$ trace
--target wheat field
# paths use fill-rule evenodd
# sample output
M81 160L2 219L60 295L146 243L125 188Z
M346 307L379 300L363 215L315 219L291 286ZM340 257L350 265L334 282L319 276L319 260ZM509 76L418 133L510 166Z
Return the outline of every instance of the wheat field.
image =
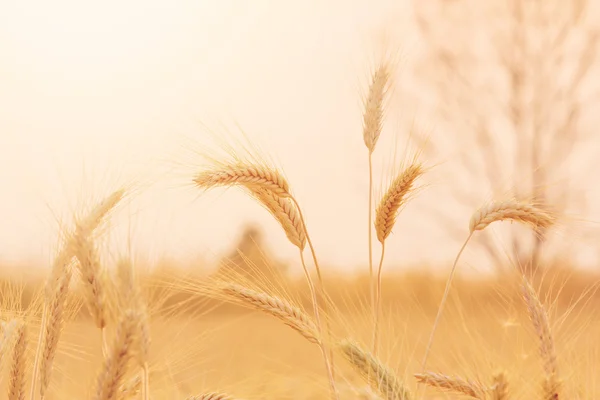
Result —
M493 199L474 210L470 221L465 221L465 238L447 277L421 275L391 276L385 272L385 248L399 213L418 192L420 182L428 174L430 166L419 152L405 159L379 199L374 197L372 162L384 122L386 100L393 64L384 59L374 70L364 101L363 133L370 174L369 211L370 264L362 276L340 278L322 269L300 204L282 170L259 154L239 149L220 157L210 154L209 165L188 178L199 191L236 186L271 213L297 251L304 279L293 280L252 267L254 261L239 253L248 268L242 272L226 266L217 275L201 276L173 270L153 275L140 274L141 267L125 257L113 266L104 264L97 242L104 224L129 192L125 189L115 191L83 215L75 217L71 228L66 229L45 282L25 287L6 281L2 293L2 337L0 345L4 392L8 399L206 399L379 399L395 400L444 398L507 399L595 399L600 395L596 382L599 325L596 316L595 276L557 267L540 268L538 274L528 274L516 264L502 277L466 280L454 273L460 269L460 256L479 233L493 225L508 222L520 225L542 236L560 221L550 205L513 197Z

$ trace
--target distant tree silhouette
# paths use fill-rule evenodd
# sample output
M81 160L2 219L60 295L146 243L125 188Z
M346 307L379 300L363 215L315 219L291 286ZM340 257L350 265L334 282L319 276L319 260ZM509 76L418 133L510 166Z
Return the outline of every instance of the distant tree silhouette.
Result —
M277 261L270 253L264 242L263 234L257 226L253 225L248 225L244 229L238 242L233 250L221 260L217 274L225 274L229 271L233 271L242 275L250 279L266 279L270 280L283 278L287 271L287 266Z
M585 206L585 195L591 176L581 177L598 166L598 158L585 152L597 143L586 143L589 139L597 140L596 125L600 85L598 61L600 30L598 18L593 19L598 10L593 1L585 0L453 0L414 1L415 19L424 43L424 57L418 64L414 76L427 93L433 92L436 111L445 127L443 136L438 142L432 141L431 151L446 151L459 159L461 165L451 172L454 182L452 186L454 201L471 210L480 204L482 195L506 196L507 189L512 189L512 195L551 205L561 213L571 207L582 213ZM513 256L523 267L536 267L546 238L545 232L532 238L522 231L511 229ZM501 249L493 245L487 232L478 239L498 266L507 265ZM454 218L455 213L438 210L437 220L444 220L451 234L461 236L463 231L457 232L464 223Z

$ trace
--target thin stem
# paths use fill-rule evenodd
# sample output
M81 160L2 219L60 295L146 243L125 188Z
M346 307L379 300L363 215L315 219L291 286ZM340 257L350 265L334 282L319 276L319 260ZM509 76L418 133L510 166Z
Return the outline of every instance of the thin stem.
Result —
M331 328L328 316L329 312L329 308L328 306L330 299L326 292L315 250L312 243L302 211L299 204L295 198L291 195L291 200L295 205L298 212L311 253L317 274L319 286L319 291L323 299L323 310L325 314L326 326L328 339L330 340L332 336L331 332ZM334 354L333 349L331 347L329 357L331 362L333 378L335 381ZM310 279L309 274L306 278ZM301 250L301 258L303 256ZM307 269L305 272L308 274Z
M382 269L385 252L385 242L383 242L380 260L378 268L377 276L377 280L376 293L374 307L374 323L373 346L373 352L374 356L377 356L379 334L378 336L379 327L379 323L381 310L382 274Z
M142 400L149 400L149 391L150 393L149 386L149 372L148 363L144 363L143 369L142 371L143 375L142 386Z
M467 245L473 234L473 232L471 232L460 249L456 257L454 262L449 276L447 280L444 293L437 313L426 349L424 358L422 364L422 373L425 373L426 365L436 330L441 317L442 312L448 296L450 288L453 278L457 263L460 257Z
M35 392L37 381L38 373L40 358L42 350L42 344L44 336L44 331L47 320L47 315L48 309L46 301L43 307L43 312L42 317L36 350L33 368L31 385L30 392L30 400L35 400Z
M373 190L373 179L372 156L372 152L369 151L368 163L369 167L369 183L368 206L368 236L369 268L369 292L373 316L374 320L377 321L377 308L375 302L375 292L374 285L375 285L373 273L372 238L372 208L373 198L372 194ZM376 343L377 337L376 328L375 326L373 347L375 350L377 345Z
M303 269L308 283L313 305L313 310L318 328L321 334L323 333L323 327L321 321L318 302L316 293L312 279L306 265L303 253L300 249L300 256ZM339 400L337 389L335 383L334 371L333 364L323 342L322 337L319 340L319 347L322 353L328 375L332 399Z

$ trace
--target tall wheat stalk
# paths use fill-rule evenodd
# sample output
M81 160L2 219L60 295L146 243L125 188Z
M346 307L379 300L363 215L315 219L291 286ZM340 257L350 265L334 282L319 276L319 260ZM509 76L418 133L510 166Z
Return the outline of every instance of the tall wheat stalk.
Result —
M24 400L26 392L25 390L26 362L27 336L27 331L25 321L18 321L13 337L14 344L13 349L13 357L10 372L10 376L8 394L8 400Z
M45 299L34 361L30 394L30 399L34 400L37 386L37 378L42 368L44 376L40 393L43 399L49 383L49 379L55 353L62 329L63 323L63 312L71 277L70 264L74 256L72 252L72 242L74 233L70 233L66 238L63 248L54 261L50 275L45 284ZM78 222L79 229L91 235L97 229L107 216L125 196L125 191L121 189L114 192L97 204L87 216Z
M384 195L380 201L376 210L375 225L375 229L378 239L381 244L381 257L378 265L375 294L373 334L373 354L377 356L379 333L379 323L381 311L382 273L383 264L385 253L385 246L386 240L390 234L396 222L397 215L402 206L406 203L409 195L414 186L416 180L424 173L424 169L420 163L414 162L398 174L392 182Z
M196 175L194 182L199 188L207 189L218 186L242 186L268 210L282 226L291 243L298 247L303 268L312 298L313 309L318 329L321 334L324 330L320 313L319 301L313 280L306 266L303 254L304 245L303 238L305 237L311 251L320 284L320 291L324 299L327 298L319 265L313 245L307 230L305 220L297 200L291 195L289 183L280 171L275 168L257 163L250 163L234 162L229 164L225 163L217 163L216 167L202 172ZM329 381L332 398L338 399L339 395L335 383L335 370L333 362L332 351L323 353L324 362L329 376ZM329 324L327 330L330 336Z
M118 395L122 379L126 372L129 361L134 356L136 343L139 339L141 314L133 310L125 310L118 325L113 343L104 361L103 367L98 377L96 390L94 394L94 400L116 400Z
M425 370L429 354L433 341L448 295L458 261L470 240L476 231L482 231L491 224L498 221L514 221L528 226L537 231L544 231L551 227L556 221L556 216L548 210L529 203L513 199L508 199L501 201L493 201L483 206L474 213L471 217L469 225L469 235L461 247L455 259L448 277L443 295L433 326L426 349L422 364L423 373Z
M561 382L559 377L557 357L552 333L547 312L534 289L524 276L523 278L522 287L523 297L528 310L529 316L539 340L540 346L540 354L543 361L543 366L545 374L543 385L543 400L558 400L560 396Z
M375 297L375 286L373 266L372 225L373 201L373 153L382 131L384 115L385 98L389 88L391 70L388 63L382 62L372 74L371 81L368 92L364 100L363 123L363 139L368 151L369 184L368 189L368 246L369 268L369 290L373 315L375 320L378 312ZM376 353L376 343L374 338L374 350Z

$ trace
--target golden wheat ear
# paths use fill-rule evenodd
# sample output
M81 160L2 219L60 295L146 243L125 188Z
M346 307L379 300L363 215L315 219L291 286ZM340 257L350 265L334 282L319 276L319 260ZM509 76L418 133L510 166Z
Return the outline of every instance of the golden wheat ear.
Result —
M410 400L412 397L410 391L406 388L401 380L378 359L355 343L348 340L344 340L339 345L339 349L347 360L371 387L377 391L387 400Z
M187 400L236 400L235 398L224 393L212 392L200 395L188 397Z
M416 374L415 376L418 382L437 389L461 395L467 396L474 399L486 400L486 388L481 385L481 384L460 378L431 372L428 372L424 374Z
M9 382L8 397L9 400L25 400L25 390L27 363L26 351L27 349L27 331L25 322L21 320L17 320L15 328L12 336L13 342L13 351Z
M318 330L312 319L299 308L278 297L269 295L266 293L253 290L237 284L229 283L222 284L222 290L224 294L244 305L261 311L274 316L299 333L309 341L317 344L321 342L319 337Z
M536 292L526 278L523 278L522 287L523 297L528 310L529 316L539 340L540 348L540 353L543 363L545 375L543 385L543 399L548 400L556 400L560 399L561 383L558 372L558 365L554 342L547 312L540 300Z
M116 400L119 393L119 389L128 366L130 360L135 354L135 347L139 339L141 314L133 310L126 310L123 314L117 328L112 345L104 361L103 367L98 377L96 390L93 399L96 400Z

